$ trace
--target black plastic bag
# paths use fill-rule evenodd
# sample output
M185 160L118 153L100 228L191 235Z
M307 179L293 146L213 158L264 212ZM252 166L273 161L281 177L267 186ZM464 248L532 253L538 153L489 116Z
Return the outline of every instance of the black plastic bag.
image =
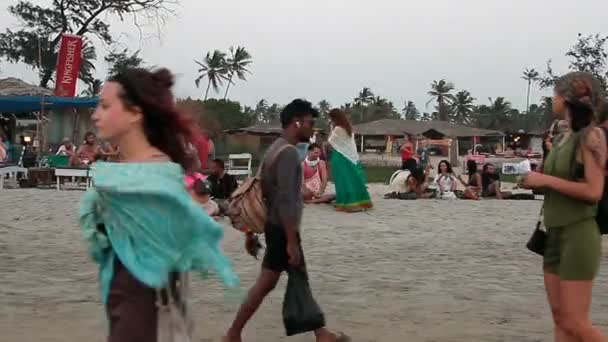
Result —
M283 319L287 337L317 330L325 326L325 318L323 313L314 298L310 287L306 271L302 269L290 269L288 272L288 282L283 304Z

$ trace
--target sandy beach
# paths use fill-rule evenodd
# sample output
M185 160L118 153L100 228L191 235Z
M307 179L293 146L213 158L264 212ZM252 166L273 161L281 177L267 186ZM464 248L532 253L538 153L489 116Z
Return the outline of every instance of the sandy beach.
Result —
M382 200L388 186L370 185L376 204L372 211L354 214L335 213L330 206L306 206L302 231L314 291L326 314L329 324L351 334L356 342L447 341L459 342L482 341L551 341L552 326L548 307L545 301L541 273L541 258L527 251L524 246L534 226L542 201L457 201L422 200L416 201ZM2 341L27 342L105 341L106 322L97 291L96 266L88 259L77 222L78 204L82 191L28 190L19 189L0 191L0 328ZM216 280L198 280L194 282L194 316L197 324L195 341L217 341L236 313L236 305L225 301L223 290ZM285 278L277 290L267 300L246 330L244 341L272 342L285 340L281 316L282 297ZM244 254L240 235L227 225L225 244L226 252L232 259L246 289L251 285L259 269L259 262ZM593 320L608 333L608 261L605 256L594 293ZM288 339L295 342L313 341L313 337L304 335Z

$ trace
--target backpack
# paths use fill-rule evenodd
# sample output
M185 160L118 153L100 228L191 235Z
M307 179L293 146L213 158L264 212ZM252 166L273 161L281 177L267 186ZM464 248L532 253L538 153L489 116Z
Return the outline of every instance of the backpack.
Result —
M608 177L604 177L605 179L603 194L601 200L597 204L597 208L596 221L599 227L600 232L603 236L608 234ZM574 164L576 160L576 156L580 142L580 135L576 137L575 147L572 159L571 165L575 165ZM608 147L608 129L602 126L600 126L604 134L606 141ZM573 179L576 177L572 177Z
M266 162L261 164L257 172L256 176L248 178L231 194L229 202L228 215L234 228L243 232L252 232L258 234L264 234L267 215L267 207L265 199L263 195L262 184L263 171L271 166L276 160L282 151L290 147L296 148L289 144L280 147Z

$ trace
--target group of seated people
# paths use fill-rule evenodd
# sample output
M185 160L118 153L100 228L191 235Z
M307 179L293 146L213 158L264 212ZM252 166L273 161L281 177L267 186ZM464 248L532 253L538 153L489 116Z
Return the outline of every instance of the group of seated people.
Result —
M227 214L229 205L229 200L232 193L237 189L238 185L236 177L227 173L225 169L225 164L223 160L219 159L213 159L210 164L209 175L206 176L200 173L192 173L186 177L186 186L191 195L203 208L211 217L218 219ZM322 157L322 147L318 144L312 143L308 148L308 152L302 164L303 174L302 193L305 203L330 203L335 199L335 195L326 193L326 189L329 179L329 171L327 163Z
M515 195L501 190L501 181L495 165L491 163L487 163L483 165L482 171L478 171L478 165L475 160L469 159L466 164L467 174L467 180L463 179L462 175L456 176L450 163L446 160L442 160L437 167L437 175L432 181L428 173L421 167L416 165L408 169L403 175L407 175L403 180L404 176L394 178L393 183L397 190L385 195L385 198L408 199L425 199L429 198L450 199L458 198L463 199L478 200L482 198L511 199L534 199L533 195L525 194L519 194ZM465 190L458 190L459 183L463 186Z
M84 137L84 143L79 147L75 146L70 140L69 138L64 138L62 145L58 149L56 153L58 155L64 155L69 157L69 166L78 167L82 167L90 165L97 161L117 161L119 157L119 148L108 143L100 144L97 141L96 135L91 132L87 132Z
M226 173L224 161L220 159L213 159L210 164L210 172L209 176L204 176L203 174L196 172L186 176L186 186L192 197L201 205L208 215L217 219L227 214L230 196L237 188L238 184L235 176Z

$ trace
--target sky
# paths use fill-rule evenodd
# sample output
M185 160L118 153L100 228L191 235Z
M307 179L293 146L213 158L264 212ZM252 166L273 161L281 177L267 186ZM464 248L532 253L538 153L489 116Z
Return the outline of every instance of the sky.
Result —
M229 98L251 106L261 99L284 104L295 98L305 98L315 103L326 98L334 107L351 101L363 87L370 87L376 94L390 99L399 110L407 99L413 101L421 111L433 111L432 105L425 106L432 81L442 79L452 81L458 90L468 90L481 103L488 103L488 98L505 97L521 110L525 109L527 83L520 78L525 67L545 71L547 59L552 59L555 73L567 71L568 61L564 55L575 42L578 34L607 33L608 0L445 0L423 1L399 0L310 0L304 1L282 0L232 0L228 1L180 0L175 12L160 29L157 25L146 25L143 37L130 22L120 22L108 17L119 48L140 49L142 58L150 65L167 67L177 75L175 91L177 97L203 97L205 87L196 88L197 66L193 60L202 59L207 52L216 49L228 50L230 46L244 45L254 57L248 82L238 82L230 91ZM8 64L4 60L0 64L0 77L18 77L33 83L39 81L36 73L26 66ZM8 6L16 4L17 0L0 0L0 30L18 27L18 23L7 11ZM111 47L100 45L97 76L105 79L107 67L102 57ZM537 102L551 90L532 90L532 102ZM32 0L41 5L50 0ZM223 98L223 93L211 94Z

